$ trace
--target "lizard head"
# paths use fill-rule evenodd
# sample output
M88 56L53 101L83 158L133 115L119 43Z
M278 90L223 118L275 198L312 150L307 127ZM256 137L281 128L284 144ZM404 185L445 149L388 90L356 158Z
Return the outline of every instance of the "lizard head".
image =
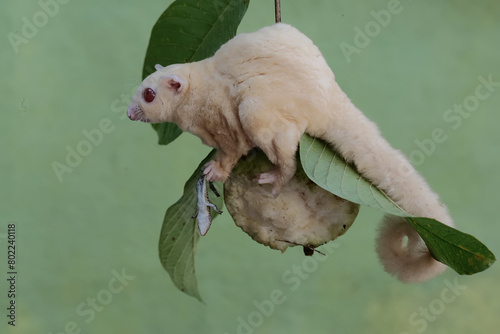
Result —
M182 100L182 96L188 86L187 81L183 79L182 70L182 65L173 65L166 67L157 64L155 67L157 71L148 76L137 89L127 110L127 115L131 120L152 123L156 123L169 122L173 121L173 117L177 104Z

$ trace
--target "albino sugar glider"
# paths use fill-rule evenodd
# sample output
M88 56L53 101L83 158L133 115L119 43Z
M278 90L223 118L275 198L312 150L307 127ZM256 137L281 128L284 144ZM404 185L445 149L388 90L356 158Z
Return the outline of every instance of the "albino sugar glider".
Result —
M174 122L183 130L198 136L204 144L217 149L217 155L203 168L208 181L225 181L236 162L252 148L259 147L276 167L255 177L259 184L272 184L274 196L278 195L281 187L294 175L296 168L295 155L298 143L303 133L324 139L348 161L354 163L360 173L385 192L406 211L416 216L434 218L447 225L454 226L446 208L402 153L393 148L381 135L378 128L354 105L336 83L334 75L319 50L310 39L290 25L279 23L253 33L239 34L225 44L210 58L197 62L162 67L157 65L157 70L145 79L139 87L127 112L130 119L153 123ZM377 252L386 270L405 282L417 282L429 279L444 271L445 266L434 259L420 237L404 218L388 215L384 220L377 242Z

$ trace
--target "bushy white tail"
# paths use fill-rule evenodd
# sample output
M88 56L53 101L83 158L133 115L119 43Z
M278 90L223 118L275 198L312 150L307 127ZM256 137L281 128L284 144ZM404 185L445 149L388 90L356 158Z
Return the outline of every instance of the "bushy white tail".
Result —
M336 113L331 113L329 124L326 120L324 133L318 132L319 136L331 143L347 161L354 163L361 174L382 190L404 210L413 216L433 218L449 226L454 225L446 207L441 203L438 195L434 193L425 180L415 169L407 158L399 151L395 149L382 137L376 124L371 121L358 109L351 102L338 86L334 84L332 94L332 105L339 106ZM434 259L424 242L415 230L404 218L388 215L383 220L380 229L376 249L380 260L387 272L395 276L403 282L421 282L429 279L443 272L446 266Z
M425 281L434 277L444 272L446 268L445 265L435 260L421 238L415 230L404 218L391 215L386 215L383 220L379 229L379 234L376 243L376 250L382 264L387 272L395 276L401 281L409 283L416 283Z

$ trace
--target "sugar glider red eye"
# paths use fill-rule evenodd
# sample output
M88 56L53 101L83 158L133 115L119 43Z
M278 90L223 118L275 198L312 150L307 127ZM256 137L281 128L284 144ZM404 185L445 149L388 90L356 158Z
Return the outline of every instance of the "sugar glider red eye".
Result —
M143 94L142 95L144 100L148 103L149 103L153 102L156 96L156 92L151 88L147 88L143 90Z
M349 162L354 163L361 174L393 199L406 211L415 216L432 218L453 227L453 221L446 208L405 156L390 145L382 136L376 124L369 120L350 100L337 83L333 73L319 50L308 37L290 25L279 23L252 33L240 34L225 44L211 57L201 61L164 67L156 66L156 71L146 78L137 91L127 112L131 119L152 122L175 122L183 131L188 131L199 137L203 143L217 149L217 155L203 169L208 181L225 181L238 160L252 148L259 147L276 167L256 176L258 184L272 183L274 196L278 196L282 185L288 183L296 171L295 157L298 143L303 133L324 139ZM387 218L380 232L378 254L387 271L406 282L424 281L442 272L447 267L434 259L421 239L403 217ZM402 246L404 236L408 236L408 248ZM151 88L155 94L143 93L145 88Z

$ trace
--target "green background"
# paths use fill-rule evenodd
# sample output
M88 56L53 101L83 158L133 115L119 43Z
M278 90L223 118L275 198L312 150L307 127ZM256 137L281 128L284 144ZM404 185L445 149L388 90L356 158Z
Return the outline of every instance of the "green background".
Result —
M11 1L0 4L1 53L0 194L0 270L6 274L7 223L17 224L17 327L7 326L7 317L2 317L0 329L8 328L8 333L65 333L113 333L421 333L491 333L497 331L500 300L498 265L471 277L458 276L451 270L429 282L417 285L404 285L384 272L374 253L374 240L381 213L364 207L350 231L334 243L339 246L321 262L305 261L301 249L295 248L283 254L257 244L233 224L227 213L215 221L209 233L198 242L196 269L204 304L177 291L158 261L157 242L165 209L181 196L183 184L209 150L194 136L185 134L167 148L156 145L156 135L149 125L132 122L122 116L139 78L151 28L170 1L91 1L73 1L59 5L58 12L15 52L8 38L9 33L22 34L24 16L29 21L42 10L37 1ZM355 46L355 28L365 29L375 19L370 12L388 9L388 1L288 1L282 3L283 21L295 25L317 43L336 74L337 80L356 105L379 125L385 137L397 148L416 158L421 150L415 141L427 141L436 127L444 130L447 140L435 145L435 150L415 164L448 206L460 230L473 234L499 255L497 212L499 181L499 86L455 129L442 118L446 110L474 95L480 76L500 82L500 3L493 1L400 1L399 10L348 62L340 47L341 42ZM111 128L72 171L63 174L61 183L53 169L53 162L65 163L67 148L74 149L87 139L82 132L96 129L104 118ZM239 30L247 33L274 22L273 1L253 0ZM270 299L273 289L282 291L281 303L259 319L257 304ZM97 297L107 302L93 316L77 314L78 307ZM133 278L117 293L109 293L114 274L123 271ZM292 285L283 280L296 265L312 271ZM7 306L7 280L0 280L0 305L4 311ZM239 319L250 320L260 326L238 330ZM466 287L455 295L447 289L449 283ZM427 309L427 318L419 314Z

